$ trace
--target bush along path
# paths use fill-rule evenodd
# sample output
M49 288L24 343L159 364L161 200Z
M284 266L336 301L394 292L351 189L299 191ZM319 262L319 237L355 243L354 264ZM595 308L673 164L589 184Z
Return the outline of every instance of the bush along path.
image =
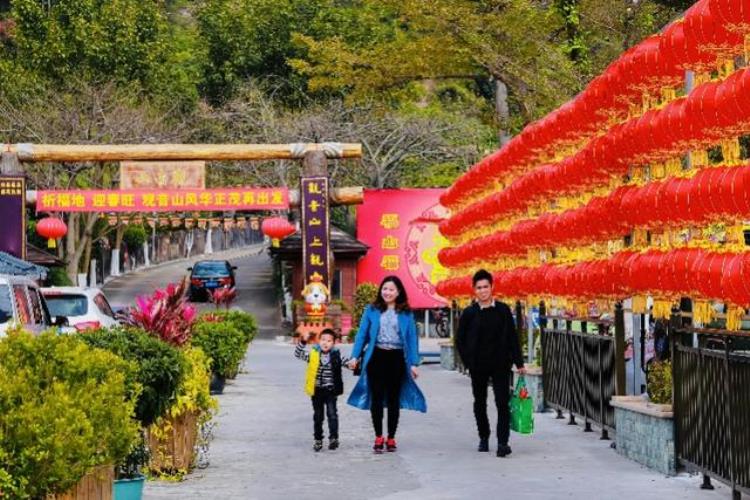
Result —
M146 476L155 479L180 479L196 467L207 465L207 451L213 427L212 420L218 409L218 400L210 394L211 377L232 378L239 373L244 354L258 330L253 316L241 311L218 310L199 316L185 298L185 282L170 285L148 297L139 297L124 326L68 336L52 331L36 336L18 328L0 340L0 498L35 499L63 493L77 499L96 490L96 498L109 498L108 492L132 485L142 488Z

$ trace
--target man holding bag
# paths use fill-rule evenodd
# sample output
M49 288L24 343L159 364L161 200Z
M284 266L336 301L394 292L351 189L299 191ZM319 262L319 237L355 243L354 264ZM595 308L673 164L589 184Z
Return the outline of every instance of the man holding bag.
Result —
M511 368L514 363L520 376L526 373L519 341L510 308L505 304L493 299L492 276L487 270L478 270L472 280L476 300L461 314L456 339L456 347L464 365L470 371L474 401L474 411L479 437L478 452L489 452L490 427L487 412L487 387L491 380L498 414L497 431L497 457L504 457L512 453L509 446L510 420L509 398L510 392Z

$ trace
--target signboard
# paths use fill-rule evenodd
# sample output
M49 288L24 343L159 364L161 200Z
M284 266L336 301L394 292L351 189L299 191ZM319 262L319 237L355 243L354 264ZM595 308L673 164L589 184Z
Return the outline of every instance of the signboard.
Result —
M2 217L3 229L0 233L0 250L21 259L25 259L25 222L26 218L25 209L25 178L21 176L1 176L0 181L0 213Z
M301 180L301 200L303 236L303 261L304 279L306 284L319 279L328 287L330 287L330 276L329 219L328 194L329 186L327 177L306 177Z
M120 165L120 189L152 189L159 188L182 189L205 189L205 161L122 161Z
M108 191L104 190L68 191L38 191L37 196L36 212L179 212L241 210L272 210L289 209L289 196L287 188L230 188L228 189L193 190L147 189Z
M358 262L357 279L358 284L366 282L378 284L388 275L395 275L402 279L412 308L424 308L445 307L446 301L436 293L436 284L447 277L447 269L440 264L437 258L438 251L447 245L447 241L438 231L437 221L449 215L447 210L439 204L439 196L445 191L441 189L398 189L394 190L365 190L363 204L357 207L357 238L371 247L368 254Z

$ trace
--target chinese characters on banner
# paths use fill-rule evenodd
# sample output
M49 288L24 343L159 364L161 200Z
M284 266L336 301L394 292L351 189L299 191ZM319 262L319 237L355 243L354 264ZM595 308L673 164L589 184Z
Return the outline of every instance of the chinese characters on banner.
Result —
M365 190L364 203L357 207L357 238L371 247L366 256L358 262L357 279L358 284L368 282L379 284L387 275L396 275L403 281L412 308L429 308L446 306L445 300L437 294L435 286L437 282L447 277L447 270L438 261L436 253L448 243L438 230L437 221L447 216L447 210L438 203L442 189L398 189L394 190Z
M25 209L25 191L26 187L24 177L4 176L0 178L0 213L2 217L3 230L0 239L0 250L25 260L25 222L26 218Z
M38 191L36 207L37 212L53 211L66 212L174 212L197 211L250 210L271 210L288 209L289 205L288 189L284 188L231 188L227 189L191 190L140 189L136 190L100 191Z
M329 191L328 178L324 177L309 177L301 179L301 203L304 244L303 251L305 284L319 278L326 286L331 287L330 281L329 216L328 207Z
M205 161L122 161L120 165L120 189L152 189L156 188L179 189L205 189Z

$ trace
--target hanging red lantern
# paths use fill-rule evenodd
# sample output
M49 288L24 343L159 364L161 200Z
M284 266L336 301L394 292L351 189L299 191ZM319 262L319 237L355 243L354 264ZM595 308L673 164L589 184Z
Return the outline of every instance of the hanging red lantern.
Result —
M271 238L273 247L279 247L281 242L279 241L296 232L296 228L287 219L280 217L271 217L263 220L261 227L262 232L267 236Z
M67 227L64 221L56 217L48 217L37 222L36 230L39 235L48 239L48 248L56 248L56 240L64 236L67 232Z

